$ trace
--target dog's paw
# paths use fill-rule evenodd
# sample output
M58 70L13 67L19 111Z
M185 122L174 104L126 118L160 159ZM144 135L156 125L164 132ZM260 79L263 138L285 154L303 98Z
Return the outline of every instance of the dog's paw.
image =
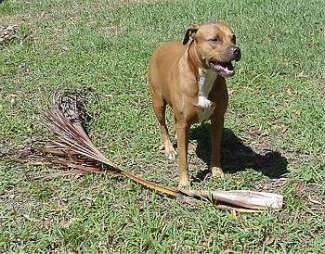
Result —
M165 154L168 160L173 161L176 159L177 153L175 149L171 143L170 144L165 146Z
M211 170L212 177L218 177L220 178L224 177L224 174L221 168L219 167L212 167Z
M169 149L169 151L165 151L165 154L168 160L172 161L176 160L177 153L175 149L173 148L174 149Z
M166 158L171 161L172 161L176 160L177 154L176 150L175 149L171 143L170 145L164 146L166 145L161 145L159 148L160 152L165 154Z
M181 179L178 185L178 189L181 190L186 190L190 189L190 183L187 179L186 181L184 180L182 181Z

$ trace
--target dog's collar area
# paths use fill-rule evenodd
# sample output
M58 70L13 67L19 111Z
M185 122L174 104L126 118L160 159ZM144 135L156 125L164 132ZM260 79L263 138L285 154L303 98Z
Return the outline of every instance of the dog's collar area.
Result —
M188 56L192 62L196 63L195 65L199 67L199 68L210 69L209 67L204 60L202 60L200 56L196 47L196 42L194 38L192 42L188 44L187 49L187 50L189 54Z

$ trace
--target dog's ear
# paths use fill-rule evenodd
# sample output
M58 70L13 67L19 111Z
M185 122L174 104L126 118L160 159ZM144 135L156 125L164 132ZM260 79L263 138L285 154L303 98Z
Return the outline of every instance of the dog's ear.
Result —
M191 41L194 37L194 36L198 30L199 29L199 25L197 24L192 24L187 30L184 37L183 41L183 45L187 44L187 43L191 38Z

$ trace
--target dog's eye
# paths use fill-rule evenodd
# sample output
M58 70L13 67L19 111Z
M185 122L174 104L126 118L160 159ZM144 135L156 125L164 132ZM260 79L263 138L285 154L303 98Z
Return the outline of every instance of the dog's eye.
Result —
M233 35L231 40L235 45L236 43L236 37L237 36Z
M220 42L220 39L217 35L217 37L209 39L209 41L214 42Z

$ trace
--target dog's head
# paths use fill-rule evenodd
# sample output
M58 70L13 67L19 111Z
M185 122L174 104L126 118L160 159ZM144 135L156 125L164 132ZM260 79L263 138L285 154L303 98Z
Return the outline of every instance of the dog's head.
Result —
M231 28L226 24L222 22L212 22L199 25L196 24L191 26L187 31L184 38L183 43L184 45L187 44L191 47L195 47L197 53L205 68L209 68L217 72L220 76L227 77L233 76L235 72L233 67L232 61L239 61L241 57L241 53L240 48L236 46L236 37Z

